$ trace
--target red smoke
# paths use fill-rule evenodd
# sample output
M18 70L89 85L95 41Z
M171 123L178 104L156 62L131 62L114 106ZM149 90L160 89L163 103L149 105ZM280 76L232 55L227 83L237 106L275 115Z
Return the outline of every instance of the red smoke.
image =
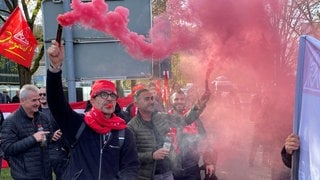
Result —
M291 83L293 79L286 79L286 84L281 85L281 91L274 90L274 86L279 86L279 84L273 84L273 80L281 77L275 77L275 65L274 61L280 54L281 38L273 21L276 15L280 14L279 10L282 4L275 0L168 0L166 12L155 18L148 38L131 31L127 26L129 22L130 14L129 8L119 6L111 12L104 0L96 0L86 3L82 3L78 0L72 0L72 10L58 17L59 23L64 26L70 26L77 23L86 27L98 30L112 36L123 44L130 55L137 59L161 60L175 53L179 53L180 65L184 77L194 84L189 93L194 96L199 96L204 90L204 83L212 80L221 75L226 76L235 86L234 93L241 93L241 103L231 108L226 102L224 95L213 97L209 102L202 116L210 141L206 144L211 144L213 149L218 149L217 175L223 179L271 179L271 169L278 171L282 170L280 152L284 139L283 135L290 134L286 129L290 129L292 99L284 99L293 92ZM269 147L273 147L274 156L270 158L271 164L261 164L259 153L254 168L248 165L249 154L253 139L253 123L250 119L251 108L250 100L252 93L258 93L255 84L269 84L263 87L270 99L271 107L267 112L272 112L273 128L269 134L275 135ZM232 98L237 101L238 96L232 93ZM211 90L216 89L213 85L209 84ZM280 129L281 133L273 131Z
M78 23L86 27L98 30L112 36L117 39L119 39L126 48L129 54L134 57L138 59L162 59L174 52L166 42L164 38L158 38L158 36L154 38L156 40L152 43L149 43L147 38L143 36L129 30L127 26L129 21L128 17L129 15L129 11L127 8L120 6L116 7L114 11L108 11L108 5L102 0L94 0L91 2L83 3L79 0L73 0L71 6L73 10L62 15L58 15L58 22L63 26L70 26L76 23Z

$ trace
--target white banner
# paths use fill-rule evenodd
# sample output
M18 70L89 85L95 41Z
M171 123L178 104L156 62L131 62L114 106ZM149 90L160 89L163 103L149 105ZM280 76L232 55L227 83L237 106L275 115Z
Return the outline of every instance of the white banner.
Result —
M319 151L320 147L320 41L310 36L302 36L300 43L304 45L300 47L297 75L297 84L295 118L294 126L300 138L301 145L300 146L300 152L298 170L298 180L320 180L320 155Z

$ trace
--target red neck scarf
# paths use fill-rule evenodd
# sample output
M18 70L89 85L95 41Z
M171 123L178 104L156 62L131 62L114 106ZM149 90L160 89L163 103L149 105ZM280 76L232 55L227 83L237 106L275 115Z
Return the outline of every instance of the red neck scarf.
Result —
M183 133L188 134L194 134L192 135L198 134L198 127L196 122L195 121L191 123L192 124L186 125L183 129ZM181 114L181 115L185 115L188 112L187 109L184 109L182 113ZM172 109L168 111L168 114L174 114L175 110L174 112L174 109ZM176 111L177 113L179 112L177 111Z
M105 134L111 131L112 130L119 130L123 129L127 127L125 121L119 117L114 114L113 114L111 118L106 118L102 112L94 107L89 111L90 112L85 113L85 117L84 119L87 125L91 127L94 131L100 134Z
M167 135L171 137L172 138L172 142L174 149L174 150L178 155L180 152L180 150L178 145L177 130L176 128L170 128L170 130ZM183 133L185 134L194 135L198 134L198 127L196 122L192 122L191 124L187 125L183 128ZM168 114L174 114L175 111L172 109L168 111ZM181 115L185 115L187 112L186 108L181 114ZM178 113L177 110L176 112Z

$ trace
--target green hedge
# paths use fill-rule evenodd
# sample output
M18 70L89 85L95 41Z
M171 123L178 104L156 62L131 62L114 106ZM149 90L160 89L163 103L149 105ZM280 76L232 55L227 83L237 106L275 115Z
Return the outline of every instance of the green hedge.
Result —
M4 168L6 169L1 169L0 179L3 180L12 180L10 173L10 168Z

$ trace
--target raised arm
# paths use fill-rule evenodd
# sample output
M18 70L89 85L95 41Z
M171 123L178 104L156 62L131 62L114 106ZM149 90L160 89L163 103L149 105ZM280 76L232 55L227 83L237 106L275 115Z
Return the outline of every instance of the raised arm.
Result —
M60 45L53 39L52 44L48 49L47 52L50 59L50 66L47 72L47 98L50 110L55 119L59 125L65 138L70 142L73 142L76 133L82 122L81 115L73 111L66 99L63 92L63 88L61 78L62 73L61 68L64 57L64 47L62 44Z
M200 115L204 110L206 106L206 104L209 100L211 95L210 91L205 91L203 95L199 98L188 112L184 116L184 121L187 124L189 124L193 122L197 119L198 119Z

